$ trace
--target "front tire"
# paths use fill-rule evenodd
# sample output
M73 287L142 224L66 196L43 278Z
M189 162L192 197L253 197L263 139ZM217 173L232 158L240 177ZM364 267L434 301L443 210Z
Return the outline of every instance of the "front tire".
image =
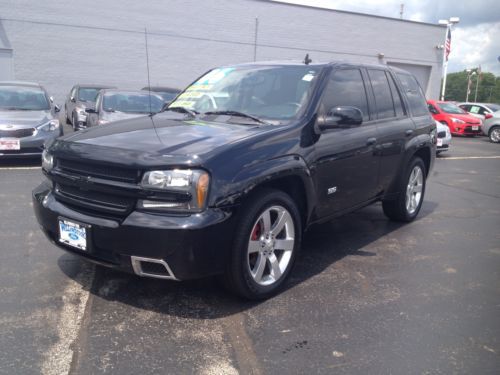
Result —
M495 143L499 143L500 141L500 126L493 126L489 131L489 135L488 135L491 142Z
M383 210L385 215L392 220L403 222L410 222L415 219L419 212L424 198L426 183L426 170L424 162L420 157L413 157L404 173L404 176L401 180L399 188L400 193L395 200L383 201Z
M227 263L224 279L225 286L237 294L248 299L264 299L276 294L284 285L290 273L300 248L302 232L301 219L297 206L289 196L283 192L272 189L264 189L257 193L241 208L242 212L234 239L232 252Z

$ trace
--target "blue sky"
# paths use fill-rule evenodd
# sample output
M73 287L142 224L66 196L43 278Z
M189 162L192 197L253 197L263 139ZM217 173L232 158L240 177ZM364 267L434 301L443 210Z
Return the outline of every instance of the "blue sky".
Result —
M448 19L452 17L460 17L460 23L455 26L452 32L452 48L449 59L448 73L476 67L480 65L483 71L489 71L500 77L500 63L497 59L500 55L500 2L496 0L477 0L473 2L456 0L359 0L352 2L333 0L275 0L278 1L292 3L371 14L389 17L399 18L401 2L405 4L403 18L411 20L432 23L436 23L441 19Z

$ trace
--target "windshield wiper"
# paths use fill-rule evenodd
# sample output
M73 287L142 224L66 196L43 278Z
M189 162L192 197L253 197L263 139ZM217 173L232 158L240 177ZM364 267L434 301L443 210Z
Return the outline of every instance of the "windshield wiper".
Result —
M171 111L183 113L186 113L192 116L192 117L196 117L197 111L189 109L188 108L179 106L169 107L166 104L161 110L160 112Z
M247 114L242 112L230 110L221 110L219 111L212 111L204 112L204 115L227 115L232 116L243 117L248 118L254 121L262 124L269 125L268 123L257 117L252 115Z

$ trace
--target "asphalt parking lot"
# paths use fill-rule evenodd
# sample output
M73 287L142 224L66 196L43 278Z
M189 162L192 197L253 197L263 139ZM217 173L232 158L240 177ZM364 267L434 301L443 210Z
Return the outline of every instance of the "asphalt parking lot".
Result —
M241 301L223 291L213 279L179 283L140 278L91 265L58 249L47 241L39 230L31 208L31 190L42 178L36 161L0 163L0 196L2 200L0 225L0 373L11 374L167 373L176 374L261 374L288 373L409 374L498 373L500 360L500 147L484 138L454 138L451 151L437 160L427 187L426 198L420 215L414 223L403 225L387 221L378 204L314 228L306 234L301 255L286 290L274 299L259 303Z

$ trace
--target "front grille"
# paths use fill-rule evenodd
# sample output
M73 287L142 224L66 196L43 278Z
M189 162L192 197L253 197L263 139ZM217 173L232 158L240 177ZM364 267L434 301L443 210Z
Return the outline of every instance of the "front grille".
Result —
M135 198L122 196L121 195L104 193L92 190L87 190L74 186L63 184L56 184L55 195L57 200L69 205L79 211L90 214L97 214L101 213L105 216L118 217L123 217L132 211L136 202Z
M57 159L57 168L72 175L78 175L86 177L93 177L129 183L137 183L139 176L139 171L135 169L131 169L120 167L93 164L86 161L85 162L63 159Z
M8 130L6 129L0 130L0 138L18 138L29 137L33 135L35 131L35 128L25 128L23 129L16 129Z
M467 121L466 124L469 124L478 126L481 124L479 122L475 122Z
M445 138L446 136L446 131L441 131L437 133L437 137L440 138Z
M477 130L473 130L472 127L473 126L467 126L465 127L465 131L470 132L480 132L481 130L479 126L477 125L475 125L479 127L478 128Z

